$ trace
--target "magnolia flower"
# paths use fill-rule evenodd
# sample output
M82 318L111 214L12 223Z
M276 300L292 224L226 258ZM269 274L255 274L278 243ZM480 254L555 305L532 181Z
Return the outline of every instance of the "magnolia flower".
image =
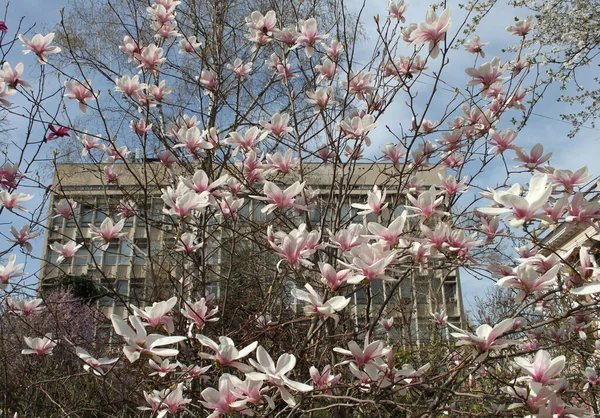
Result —
M262 120L258 122L264 127L274 135L278 137L285 135L293 131L292 127L288 126L290 115L286 113L281 114L276 112L271 118L271 122L267 122Z
M296 40L296 46L305 45L305 51L306 55L309 59L313 55L315 48L316 43L325 39L329 36L329 34L319 35L317 27L317 22L314 18L310 18L300 24L300 34Z
M23 268L24 264L15 265L16 257L17 255L13 254L8 257L8 263L5 265L0 264L0 289L6 289L8 282L11 278L19 277L25 275L25 272L17 273L17 271Z
M404 23L406 22L406 18L404 16L409 6L409 5L405 4L404 0L393 1L395 0L389 0L388 7L389 17L397 19Z
M57 138L70 137L69 132L68 134L69 128L67 127L60 126L56 127L49 123L48 128L51 132L44 138L44 142L47 142L51 140L56 137Z
M200 402L204 407L215 412L208 415L208 418L216 418L222 415L229 415L235 411L243 412L247 409L246 404L248 401L244 396L237 392L234 383L234 376L224 372L219 379L219 390L212 388L207 388L202 391L201 395L204 400Z
M179 43L180 48L179 51L180 54L187 53L195 53L198 48L203 44L197 40L196 36L189 36L191 37L181 39Z
M388 318L383 318L380 320L380 324L383 329L387 332L389 333L393 327L394 323L394 318L392 317Z
M583 390L585 392L589 391L592 387L597 386L600 382L596 371L594 367L587 367L584 372L584 375L588 382L584 385Z
M112 365L118 361L118 358L103 358L97 359L93 357L84 349L80 347L76 347L76 355L82 360L86 363L83 367L87 372L91 372L98 376L103 376L107 373L107 369L112 368Z
M474 54L478 54L482 57L480 58L485 58L485 54L483 51L483 47L489 44L490 43L482 43L480 40L479 36L475 35L472 39L467 41L465 45L465 48L467 52Z
M445 312L445 310L443 310L439 312L435 312L431 313L432 319L432 320L436 326L442 326L447 322L448 318L448 317Z
M50 245L50 249L60 254L56 261L57 265L61 263L65 260L70 260L83 245L84 244L78 244L74 241L70 241L63 245L57 242Z
M226 67L234 73L236 77L241 78L250 78L250 71L251 73L253 62L244 63L240 58L236 58L233 64L227 64Z
M205 298L201 298L201 299L191 304L185 303L184 307L181 311L182 315L183 315L192 321L192 323L199 327L201 329L205 326L207 322L215 322L220 319L212 317L218 313L218 308L209 309Z
M448 326L460 332L451 333L452 336L458 339L457 346L466 345L472 345L484 353L476 360L480 360L486 357L488 350L495 349L501 349L514 342L510 340L502 340L498 339L500 336L514 328L514 319L509 318L502 321L492 328L490 325L486 324L480 325L476 330L475 334L472 334L457 327L448 322Z
M91 89L91 84L89 80L85 80L85 83L83 83L78 80L66 81L64 85L66 89L70 92L64 95L64 96L70 99L77 100L79 103L79 108L81 112L86 113L88 106L86 102L87 101L95 98L96 96Z
M118 239L127 235L127 232L121 232L124 226L125 220L123 219L115 224L111 218L107 216L98 228L92 224L89 224L92 241L98 241L103 242L101 249L106 251L111 240Z
M246 357L255 350L258 344L256 341L250 344L241 350L238 351L232 339L228 337L222 336L219 337L220 344L203 335L199 334L195 336L202 345L209 348L215 352L216 354L200 353L201 358L217 361L222 367L229 366L237 369L244 373L248 373L252 371L251 367L238 361Z
M54 210L56 214L53 218L61 217L65 219L68 219L75 214L75 210L77 207L77 202L72 199L61 199L54 205Z
M168 412L172 414L176 414L181 406L185 405L191 402L191 399L183 398L183 383L179 383L174 389L167 389L160 391L155 390L150 393L144 392L144 396L150 407L137 407L141 410L150 410L155 413L157 418L163 418Z
M308 292L294 288L291 292L292 296L297 299L309 303L304 308L305 315L309 316L316 315L320 317L328 318L330 317L334 319L336 326L339 320L339 316L334 312L338 312L344 309L350 301L350 298L346 298L343 296L336 296L331 298L324 302L322 296L317 293L311 285L307 283L305 286Z
M519 166L527 169L531 171L537 168L544 163L549 160L552 155L552 153L543 154L543 148L542 144L537 143L532 149L530 155L521 148L515 148L515 153L518 155L513 160L518 161L524 163Z
M142 310L131 304L131 308L135 314L146 321L145 325L155 329L164 325L165 330L170 334L174 331L174 323L171 317L167 316L173 308L177 302L177 297L175 296L168 300L153 303L151 307L146 307Z
M19 204L31 200L34 196L32 195L14 192L12 194L7 191L0 191L0 204L10 211L16 209L20 210L24 212L29 212L28 209Z
M482 64L479 69L473 68L468 68L464 71L473 79L466 84L469 86L475 86L481 83L482 87L482 90L486 90L495 83L505 79L501 77L508 65L507 63L500 67L500 61L499 57L494 57L492 61Z
M273 202L266 205L261 209L261 212L269 214L278 208L280 209L284 209L291 206L298 209L305 209L305 207L296 203L295 204L295 199L298 194L302 193L305 183L296 182L284 190L281 190L278 186L271 182L267 181L264 185L263 192L266 196L266 198L258 196L253 196L254 198L258 198L262 200L269 200Z
M520 227L527 221L539 216L538 211L546 203L552 192L553 185L547 185L548 179L547 174L536 174L531 179L528 193L525 197L519 196L521 188L519 184L515 184L507 191L500 192L496 191L493 194L493 199L504 207L495 207L477 208L479 212L490 215L498 215L510 213L508 217L512 226L516 228Z
M312 386L289 379L286 375L293 369L296 363L296 359L294 355L285 353L279 357L276 365L266 350L260 345L256 351L256 360L250 358L250 362L259 372L246 373L248 378L256 380L266 380L271 384L277 387L284 401L291 406L296 406L295 398L290 394L286 387L299 392L308 392L313 390Z
M189 255L195 252L197 249L202 248L203 244L202 242L198 243L195 243L197 236L195 233L189 232L184 232L179 238L176 244L177 246L175 249L176 251L181 252L185 255Z
M23 50L23 54L27 54L32 52L36 55L38 60L40 64L46 64L48 61L46 54L53 53L59 53L61 50L61 48L56 46L48 46L53 41L55 33L50 33L46 35L37 34L30 40L22 35L17 36L23 43L23 47L28 49Z
M11 66L8 62L4 62L0 71L0 81L5 82L9 89L15 89L18 85L22 85L24 87L31 88L30 84L21 79L24 68L23 63L18 63L13 70Z
M335 291L339 289L339 287L352 277L352 270L348 269L337 271L329 264L319 262L319 268L322 276L321 281L325 285L329 286L332 291Z
M557 280L557 275L560 270L560 265L554 266L542 275L538 273L533 265L529 263L523 263L516 268L515 275L506 276L497 281L498 286L506 288L514 288L520 290L515 301L518 305L524 300L527 295L533 292L547 291L552 289Z
M368 334L365 338L364 347L366 347L362 351L355 341L349 341L348 346L349 350L343 349L339 347L336 347L332 350L334 351L348 357L352 357L353 358L341 362L340 365L351 363L355 363L359 368L372 362L377 358L383 357L387 355L391 349L390 347L384 347L384 343L381 341L375 341L368 344Z
M418 198L414 198L411 194L407 194L407 198L414 206L405 206L405 208L413 211L420 215L423 220L431 218L434 214L443 212L435 209L442 204L444 200L444 196L437 197L437 193L433 185L430 190L425 191L419 194Z
M131 363L137 361L141 355L149 355L153 357L168 357L175 356L180 352L176 349L164 348L158 348L160 347L180 342L186 339L186 337L180 336L165 336L158 334L152 334L148 335L144 326L139 317L132 315L129 316L129 321L133 327L133 329L118 315L113 314L111 317L112 323L116 334L122 336L127 344L123 349L125 355Z
M8 296L6 300L9 312L13 313L17 315L21 315L28 316L32 314L40 311L44 309L44 306L42 306L43 300L39 298L34 299L30 300L20 299L18 300Z
M52 341L52 335L47 333L44 337L40 338L34 338L24 337L25 342L30 349L23 349L20 353L27 355L27 354L46 355L52 355L53 348L56 346L56 342Z
M524 37L535 27L534 16L530 16L525 20L517 20L514 26L509 26L505 29L515 35Z
M14 242L18 244L25 249L26 252L29 253L32 251L32 244L28 241L34 239L39 236L40 232L32 232L30 226L26 224L22 226L20 230L18 230L13 226L10 227L10 231L15 239L13 240L7 240L10 242Z
M528 358L519 357L514 360L515 364L523 370L529 376L519 378L518 381L531 381L540 383L545 385L554 383L556 381L555 377L558 376L565 366L566 356L559 356L553 359L547 351L543 350L539 350L534 357L533 361Z
M438 18L436 12L432 9L428 10L426 17L426 21L418 24L417 28L412 31L409 38L411 43L416 46L419 46L429 42L429 51L431 58L437 58L440 51L440 41L445 38L445 33L449 30L451 23L451 12L449 8L445 8Z
M378 186L374 185L372 191L368 193L367 199L367 203L363 204L353 203L351 206L358 209L362 209L362 211L357 213L360 215L367 215L371 213L382 214L382 212L388 205L388 203L384 203L387 191L384 188L383 192L379 190Z
M157 375L162 378L168 374L174 372L179 366L178 362L171 364L168 359L164 359L160 364L153 360L154 359L149 359L149 364L151 368L156 371L149 374L149 376L153 376Z

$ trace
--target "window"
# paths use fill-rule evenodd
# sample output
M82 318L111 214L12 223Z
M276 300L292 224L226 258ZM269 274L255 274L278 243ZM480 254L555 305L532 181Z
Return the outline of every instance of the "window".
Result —
M79 248L74 256L74 264L78 266L88 265L89 252L88 249L83 246Z
M100 249L101 244L96 242L92 244L91 251L91 255L89 261L89 263L93 265L96 264L100 266L102 265L103 257L104 253L105 252Z
M132 278L130 281L130 302L136 306L139 307L143 305L144 297L144 278Z
M385 297L384 292L383 281L381 280L374 280L371 284L371 291L372 299L373 303L378 304L382 304L384 301Z
M110 266L116 265L117 264L117 260L119 249L119 244L115 242L116 243L110 243L104 254L104 264Z
M128 301L129 289L129 284L127 280L118 280L116 283L116 292L118 296L116 299L116 304L119 306L123 306L125 301L126 302Z
M131 259L132 261L132 248L130 244L126 241L120 241L119 245L119 249L118 264L121 265L130 265Z
M364 288L362 287L360 287L355 294L357 304L366 304L367 302L367 295Z
M164 222L164 217L163 213L164 203L162 200L154 200L152 203L151 220L155 222L161 223Z
M106 213L108 208L104 205L100 205L96 211L95 212L94 226L100 226L107 216Z
M81 216L81 227L86 227L93 222L94 210L95 209L91 206L87 205L82 205L80 210Z
M410 277L404 277L401 282L400 286L401 290L401 297L404 298L412 298L411 280Z
M445 283L444 286L444 291L446 300L452 302L456 301L456 283Z
M147 240L145 239L135 240L135 247L133 248L134 256L133 263L137 265L142 265L146 264L146 258L144 254L147 250Z

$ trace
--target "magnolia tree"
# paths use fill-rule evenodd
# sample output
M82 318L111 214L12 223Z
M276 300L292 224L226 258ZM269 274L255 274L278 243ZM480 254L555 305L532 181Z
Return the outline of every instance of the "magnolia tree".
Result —
M241 10L210 2L157 0L149 6L124 1L117 14L122 42L114 48L115 61L78 58L78 39L63 21L56 46L53 33L9 35L11 23L0 26L3 57L0 101L12 118L25 118L28 130L8 146L1 172L0 214L12 223L0 267L3 307L1 327L4 415L216 416L328 416L486 416L587 417L598 413L597 332L599 273L594 257L586 248L560 254L541 239L545 232L562 225L597 228L600 206L588 191L592 176L583 168L574 172L552 167L541 143L528 150L519 146L517 137L540 97L535 88L539 62L537 52L526 49L536 20L526 16L507 28L513 44L489 46L477 25L492 11L493 1L451 8L434 5L421 17L402 1L389 1L387 16L375 16L368 53L355 42L366 3L351 20L342 3L328 3L338 14L321 21L317 9L302 2L247 12L244 21L236 20ZM458 268L491 279L509 295L498 311L477 328L450 322L435 296ZM430 287L431 333L416 346L410 334L394 330L403 314L400 288L416 275ZM73 197L68 176L57 175L50 186L42 175L42 158L50 148L53 168L61 173L61 157L75 162L72 138L83 163L75 172L104 186L100 198ZM68 278L70 292L58 297L34 292L51 264L66 276L78 256L95 266L93 290L74 293L85 277ZM144 287L135 299L123 293L104 253L143 267ZM75 235L59 232L38 272L35 245L56 220L71 222ZM369 173L377 173L371 190L360 189ZM101 339L101 314L113 337ZM32 59L23 64L13 51L20 49ZM112 297L120 309L103 308ZM514 51L490 58L489 51ZM52 63L62 54L67 67ZM144 240L132 234L134 221Z

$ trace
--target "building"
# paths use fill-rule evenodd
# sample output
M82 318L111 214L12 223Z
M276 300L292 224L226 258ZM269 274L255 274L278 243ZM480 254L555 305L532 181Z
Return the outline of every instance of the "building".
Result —
M177 220L163 214L162 190L171 185L176 174L157 163L142 163L114 164L113 169L122 170L117 183L108 183L101 167L90 164L59 164L54 176L39 288L41 292L54 288L64 276L88 277L105 290L98 302L106 314L126 315L126 304L143 305L168 298L174 286L182 286L181 277L192 277L194 286L185 290L204 296L222 298L229 285L220 280L226 271L237 277L271 277L277 260L272 253L264 248L264 236L267 223L278 224L277 216L265 216L261 211L264 202L247 197L235 224L225 224L222 219L209 220L201 235L205 244L200 251L201 268L187 266L180 252L175 251ZM440 269L424 275L414 271L397 284L375 281L369 292L364 287L352 294L354 302L352 312L357 323L369 319L369 311L375 312L385 298L391 298L384 317L394 317L396 326L393 336L401 341L419 344L428 339L431 328L431 312L445 311L452 323L461 326L464 320L460 283L457 271ZM393 216L402 213L404 199L395 176L396 169L390 164L354 164L350 168L304 162L304 180L311 189L321 191L308 213L299 215L298 223L305 222L320 228L325 239L327 226L334 222L341 226L346 222L366 222L376 220L371 214L364 220L351 205L365 202L367 193L375 185L386 188ZM127 239L113 241L103 250L90 241L89 223L98 227L107 216L115 216L116 207L122 199L136 202L135 216L126 219L123 231ZM58 254L50 249L51 244L71 240L84 244L72 259L57 264ZM54 204L66 197L78 202L77 215L66 220L61 217L52 217ZM436 181L439 170L420 172L414 179L415 184L429 185ZM282 298L289 307L298 308L296 301L290 300L289 292L296 284L286 281ZM288 175L275 179L282 184L290 184L297 179Z

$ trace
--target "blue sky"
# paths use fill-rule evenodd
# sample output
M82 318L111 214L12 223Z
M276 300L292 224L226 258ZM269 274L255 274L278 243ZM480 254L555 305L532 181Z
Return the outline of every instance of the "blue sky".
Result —
M549 92L535 110L536 115L532 117L526 128L522 130L517 139L520 146L530 148L538 142L542 143L546 152L554 152L550 163L555 167L574 170L584 165L588 165L591 173L596 175L600 171L596 163L600 150L600 130L582 129L575 139L567 138L571 126L559 120L559 113L571 111L568 105L556 102L559 92L555 89ZM21 0L11 2L7 22L10 30L21 16L25 16L24 27L28 27L35 23L36 27L32 33L45 32L60 20L59 9L68 6L68 0ZM497 9L483 21L482 30L477 32L483 42L490 42L485 60L479 62L487 61L500 52L496 46L516 41L505 30L506 25L513 24L515 15L524 19L527 15L507 6L499 5ZM394 130L398 131L400 121L405 128L409 127L410 119L400 99L397 104L393 105L379 122L379 127L371 137L374 142L373 147L379 147L394 140L384 127L388 125ZM379 14L383 20L386 15L387 0L368 0L368 7L363 19L366 34L375 34L375 25L371 16ZM463 274L463 292L466 306L470 306L475 296L481 296L492 284L479 282L468 275ZM417 22L424 19L429 2L409 1L410 7L406 15L408 22ZM463 53L453 54L453 64L458 71L456 80L466 81L461 71L472 64L474 56ZM373 43L372 39L359 46L358 62L368 59L367 53ZM13 119L13 126L17 129L12 134L13 139L17 138L26 127L20 122ZM498 174L492 170L486 174L486 182L494 187ZM21 60L27 64L34 58L30 56L21 58L13 54L13 60ZM454 19L458 20L460 13L457 8L453 7ZM355 0L347 3L352 7L356 8L359 2ZM499 128L504 129L511 126L501 124ZM450 6L456 6L456 2L450 1ZM29 271L37 270L33 264ZM42 242L38 238L38 249Z

